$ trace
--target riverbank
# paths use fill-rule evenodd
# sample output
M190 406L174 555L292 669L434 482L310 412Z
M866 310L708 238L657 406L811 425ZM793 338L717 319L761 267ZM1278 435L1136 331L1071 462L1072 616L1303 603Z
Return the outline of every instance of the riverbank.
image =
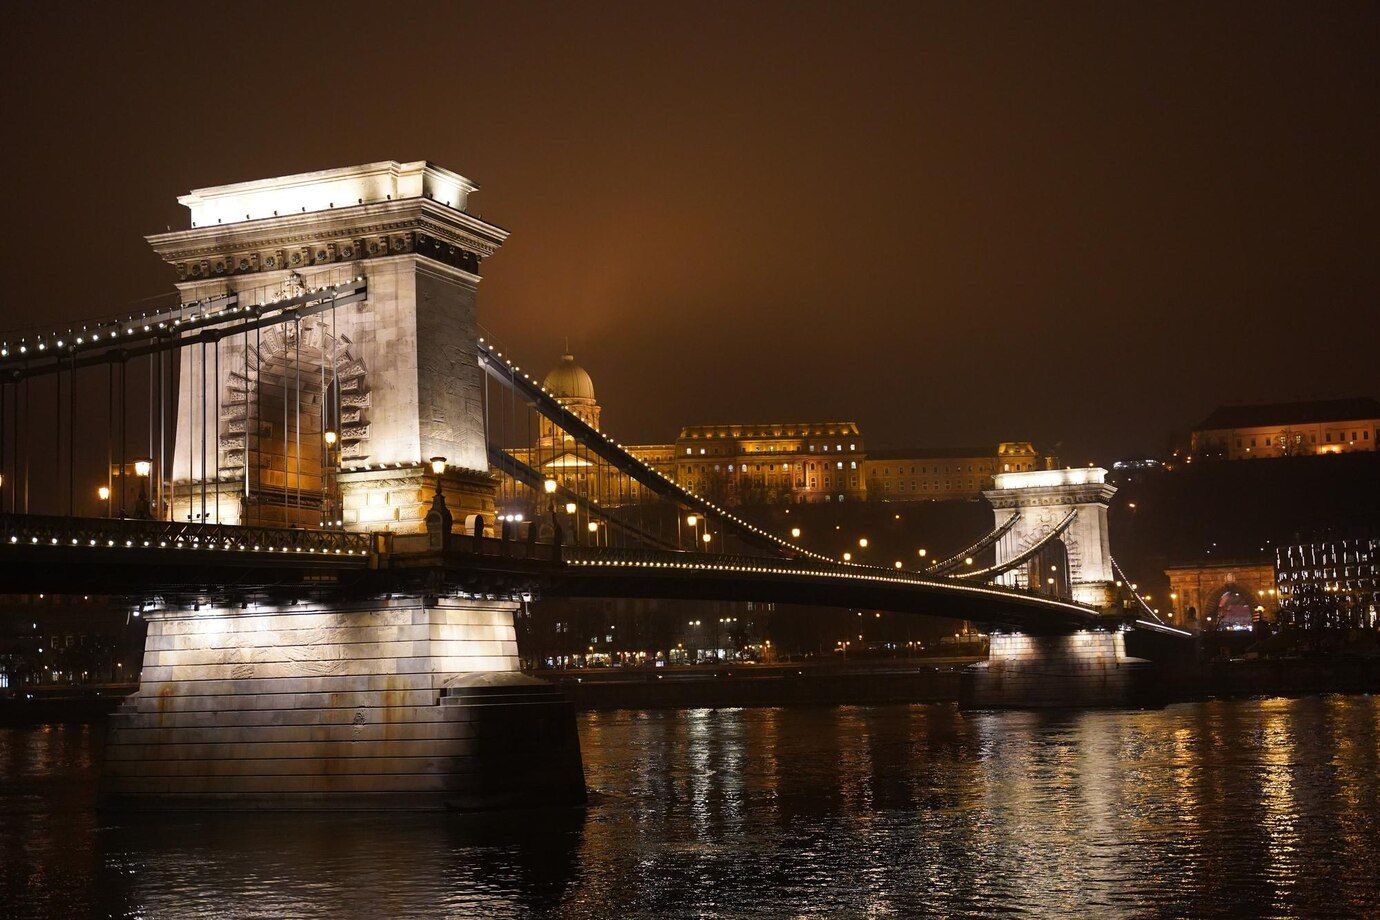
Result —
M1207 662L1204 680L1205 695L1216 697L1277 696L1301 696L1326 693L1380 693L1380 658L1338 656L1322 658L1241 659Z
M927 659L838 661L815 663L763 664L745 663L653 669L579 669L532 672L563 689L578 710L679 709L803 705L871 705L958 701L960 671L978 658L952 657ZM1216 660L1195 668L1181 666L1165 671L1170 701L1261 696L1302 696L1331 693L1380 693L1380 659L1357 657ZM134 685L110 685L78 692L35 691L32 699L23 693L0 698L0 725L17 726L50 723L82 723L100 720L114 710Z
M33 688L0 697L0 726L17 726L66 723L78 724L96 721L110 714L126 696L138 687L133 684L117 684L94 687L64 688L60 690Z
M536 676L556 684L567 693L578 710L601 710L631 708L656 709L769 706L800 704L864 705L894 703L948 702L958 699L959 672L976 658L965 657L940 659L778 664L741 664L654 669L588 669L534 672Z

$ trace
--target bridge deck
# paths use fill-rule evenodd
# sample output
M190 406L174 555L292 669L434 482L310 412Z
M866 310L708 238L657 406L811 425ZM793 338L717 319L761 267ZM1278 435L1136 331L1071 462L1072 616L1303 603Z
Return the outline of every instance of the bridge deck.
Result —
M139 596L226 598L266 591L321 595L416 590L434 594L454 590L505 595L747 601L863 608L958 618L1036 632L1065 631L1108 621L1094 609L1054 598L943 577L825 561L669 551L573 547L452 534L445 549L433 550L426 534L364 534L339 531L188 524L148 521L0 515L0 573L9 592L79 592Z

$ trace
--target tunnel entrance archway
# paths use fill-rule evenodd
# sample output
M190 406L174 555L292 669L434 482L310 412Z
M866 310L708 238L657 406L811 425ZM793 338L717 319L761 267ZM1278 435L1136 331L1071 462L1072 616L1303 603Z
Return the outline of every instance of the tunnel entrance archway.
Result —
M1248 631L1253 628L1255 603L1249 592L1234 584L1228 584L1212 594L1203 612L1203 624L1205 628L1220 631Z

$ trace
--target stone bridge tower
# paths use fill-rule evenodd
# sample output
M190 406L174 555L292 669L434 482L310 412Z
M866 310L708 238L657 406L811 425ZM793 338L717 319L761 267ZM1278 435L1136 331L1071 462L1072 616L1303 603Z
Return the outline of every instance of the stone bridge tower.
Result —
M996 546L997 565L1015 560L1048 538L1030 560L998 576L1003 584L1050 593L1114 614L1117 593L1108 537L1107 510L1116 488L1105 482L1106 471L1100 467L997 474L993 489L983 493L994 508L997 527L1020 515ZM960 680L961 703L969 708L1135 706L1157 702L1159 687L1153 662L1128 656L1118 616L1109 616L1105 627L1061 635L1034 635L994 630L990 638L988 660L965 667Z
M497 251L508 233L467 211L471 181L429 162L383 162L194 190L178 200L190 210L191 228L147 237L154 250L176 269L183 302L233 293L247 306L363 277L368 300L253 335L228 337L210 348L188 347L181 353L175 451L170 470L172 519L226 523L319 526L326 518L360 530L419 530L434 483L425 462L436 455L448 458L444 488L455 515L492 512L476 335L476 299L481 260Z
M327 514L353 530L423 530L425 507L437 484L425 460L448 458L440 484L456 517L493 509L475 325L480 262L502 244L507 233L466 211L472 182L428 162L388 162L197 190L180 200L191 210L192 228L149 237L154 250L177 269L183 301L230 294L251 305L364 278L368 299L246 335L182 347L171 513L178 520L319 527ZM270 593L229 604L182 604L151 610L139 688L110 720L105 791L109 803L138 808L492 808L582 802L584 787L573 714L559 692L519 673L513 600L413 591L307 599Z
M1046 547L1065 551L1057 556L1066 557L1063 572L1040 571L1038 578L1055 577L1057 583L1062 583L1074 601L1105 610L1116 602L1115 578L1109 544L1107 521L1108 505L1117 488L1105 482L1106 470L1092 467L996 474L994 489L983 493L994 509L997 528L1018 514L1021 518L996 544L996 562L999 566L1021 555L1059 526L1072 511L1077 513L1061 536L1053 538ZM1011 586L1041 590L1041 585L1031 583L1030 568L1019 566L999 576L999 582ZM1047 551L1041 557L1049 559L1057 555Z

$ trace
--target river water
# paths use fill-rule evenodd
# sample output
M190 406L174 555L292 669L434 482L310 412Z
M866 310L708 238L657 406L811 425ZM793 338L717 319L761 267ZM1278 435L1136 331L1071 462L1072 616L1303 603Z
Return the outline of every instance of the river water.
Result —
M584 810L471 817L439 815L207 815L137 820L94 811L100 725L0 730L0 917L537 917L901 917L924 916L1269 917L1380 916L1380 697L1327 697L1187 703L1149 712L963 713L948 705L612 712L581 715L581 735L592 804Z

